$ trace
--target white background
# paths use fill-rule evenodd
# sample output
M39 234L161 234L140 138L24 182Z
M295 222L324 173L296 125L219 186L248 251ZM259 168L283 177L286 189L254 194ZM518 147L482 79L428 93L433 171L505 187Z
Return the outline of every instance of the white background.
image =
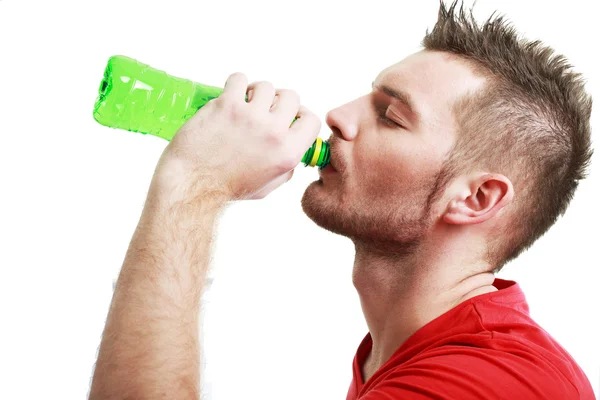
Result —
M167 142L155 137L102 127L92 119L92 110L107 59L114 54L127 55L174 75L221 87L230 73L241 70L253 81L268 80L277 86L298 90L304 104L324 119L326 111L368 92L378 72L418 49L423 34L436 21L438 1L290 1L242 0L135 2L109 0L69 2L0 0L0 399L86 398L113 286L143 205L155 164ZM215 280L205 297L205 399L344 399L350 383L352 358L367 329L351 278L354 251L350 241L317 228L301 211L300 199L307 184L318 178L316 169L298 166L294 179L263 200L232 205L220 222L211 277ZM567 214L528 252L503 270L498 277L516 280L525 291L533 317L569 351L585 371L598 395L600 377L598 269L600 182L600 149L588 180L583 182ZM541 39L565 54L588 79L588 91L600 97L597 55L597 18L590 1L483 1L478 2L476 12L480 20L496 9L506 14L529 39ZM324 123L321 137L331 134ZM592 124L598 125L597 105Z

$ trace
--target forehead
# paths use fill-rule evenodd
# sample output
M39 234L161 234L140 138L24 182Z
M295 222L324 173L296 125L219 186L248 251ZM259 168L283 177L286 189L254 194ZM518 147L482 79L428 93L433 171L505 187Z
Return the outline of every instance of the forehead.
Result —
M375 84L385 85L395 89L404 91L411 97L418 112L422 115L423 123L430 125L442 122L446 123L452 117L451 108L453 102L469 92L473 93L483 88L485 84L485 78L476 74L470 66L464 61L455 56L448 53L429 51L420 51L409 56L400 62L385 69L377 76Z

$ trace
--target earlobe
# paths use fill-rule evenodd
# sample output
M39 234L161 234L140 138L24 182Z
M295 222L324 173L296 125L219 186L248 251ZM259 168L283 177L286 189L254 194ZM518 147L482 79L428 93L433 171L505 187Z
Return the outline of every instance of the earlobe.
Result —
M460 225L475 224L483 222L492 218L504 207L509 204L514 195L514 191L511 181L505 176L498 174L483 174L470 183L468 191L460 198L452 200L449 204L443 216L444 222L455 225Z

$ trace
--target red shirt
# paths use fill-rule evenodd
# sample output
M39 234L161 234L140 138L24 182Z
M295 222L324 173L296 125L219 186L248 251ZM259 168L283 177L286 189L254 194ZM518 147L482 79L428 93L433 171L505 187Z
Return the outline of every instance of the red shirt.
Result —
M365 384L362 379L361 367L372 346L370 332L360 344L353 362L353 378L346 400L438 399L507 399L514 400L537 399L595 399L590 383L583 372L571 356L546 332L530 318L528 305L522 291L516 282L496 278L493 285L499 290L470 298L427 324L411 336Z

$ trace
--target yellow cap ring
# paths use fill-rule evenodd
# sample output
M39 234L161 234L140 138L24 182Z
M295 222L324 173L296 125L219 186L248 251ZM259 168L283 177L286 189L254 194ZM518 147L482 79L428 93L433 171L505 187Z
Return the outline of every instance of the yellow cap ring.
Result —
M319 158L321 152L322 144L322 139L319 137L317 137L316 140L316 145L314 153L312 159L309 164L310 166L314 167L316 164Z

